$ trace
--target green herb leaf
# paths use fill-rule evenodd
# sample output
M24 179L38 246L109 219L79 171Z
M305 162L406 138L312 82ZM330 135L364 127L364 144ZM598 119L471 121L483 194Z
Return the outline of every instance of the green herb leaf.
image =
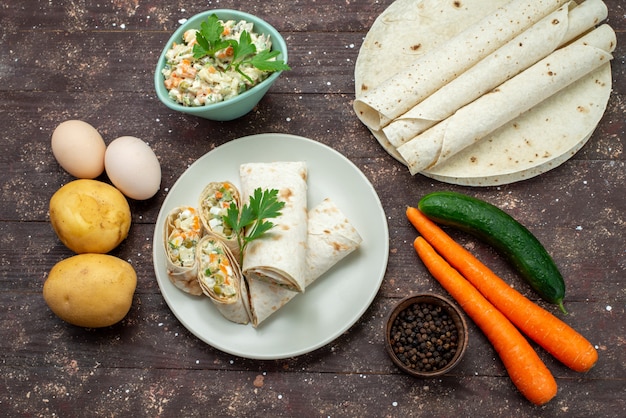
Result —
M212 43L220 41L222 33L224 32L224 27L219 19L216 14L213 14L208 17L206 21L201 23L201 34L206 38L208 42Z
M242 60L249 55L256 53L256 47L252 41L250 34L245 30L240 34L239 43L235 46L233 46L234 52L234 56L233 61Z
M196 43L193 47L193 54L194 58L199 59L208 56L214 56L217 52L230 46L233 48L233 58L229 66L234 66L235 70L251 81L250 77L240 70L240 66L247 63L261 71L270 72L288 70L292 70L284 61L275 59L280 53L280 51L271 51L268 49L261 51L257 54L257 49L252 40L250 33L243 31L240 36L239 42L232 40L223 40L222 35L224 31L224 27L217 16L213 14L204 22L202 22L200 30L196 34Z
M240 230L238 227L240 220L239 209L233 201L227 209L226 215L223 215L222 219L224 224L232 229L234 233L238 235Z
M292 69L282 60L275 60L274 58L280 54L280 51L271 51L268 49L260 52L251 59L250 62L253 66L262 71L268 71L272 72Z
M285 202L278 201L278 190L274 189L267 191L268 190L262 192L260 188L257 188L254 192L253 196L250 197L250 205L259 220L270 218L274 218L280 215L280 210L285 206Z
M217 15L213 14L206 19L206 21L202 22L200 30L196 34L196 43L193 48L193 52L194 58L198 59L208 55L213 55L217 52L231 45L233 41L222 40L221 38L224 28Z
M232 202L227 210L227 214L223 216L224 224L228 226L233 230L237 237L240 250L240 257L243 258L244 250L248 243L259 238L275 226L271 221L267 221L267 219L279 217L286 203L278 200L278 190L274 189L268 190L264 190L257 188L250 197L249 202L240 209Z

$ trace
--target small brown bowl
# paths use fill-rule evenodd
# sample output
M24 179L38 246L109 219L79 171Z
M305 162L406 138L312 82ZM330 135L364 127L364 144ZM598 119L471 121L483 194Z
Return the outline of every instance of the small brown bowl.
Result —
M426 378L434 377L447 373L459 363L465 352L468 342L468 335L467 324L462 313L456 305L444 297L426 293L407 297L401 300L391 312L387 320L385 332L385 345L389 355L394 363L404 372L415 377ZM434 315L423 310L431 304L435 309ZM447 321L438 323L435 321L446 317ZM419 326L417 332L411 330ZM417 306L420 312L414 312ZM409 315L413 310L413 318Z

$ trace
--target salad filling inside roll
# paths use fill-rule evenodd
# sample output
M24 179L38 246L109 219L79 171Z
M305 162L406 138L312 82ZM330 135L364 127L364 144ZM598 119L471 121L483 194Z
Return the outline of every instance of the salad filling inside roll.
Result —
M249 309L246 303L248 296L239 265L226 245L220 240L207 234L200 242L197 249L198 271L198 280L203 293L208 296L223 316L233 322L245 324L249 323Z
M211 182L205 187L200 196L199 203L199 210L202 223L207 232L221 239L228 247L234 256L238 258L240 252L236 233L224 221L224 216L226 216L228 209L233 203L239 209L241 200L239 191L233 183L225 181L223 182Z
M196 247L203 234L203 228L196 208L184 206L173 209L168 216L165 225L164 235L166 242L164 243L167 256L167 270L170 281L178 288L188 293L195 295L201 295L202 291L197 281Z

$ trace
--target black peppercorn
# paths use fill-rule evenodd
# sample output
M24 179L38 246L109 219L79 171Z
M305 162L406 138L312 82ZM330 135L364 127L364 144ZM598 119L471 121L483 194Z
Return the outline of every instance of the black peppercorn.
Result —
M406 366L417 371L434 372L445 367L454 356L458 347L458 331L454 322L444 308L428 303L414 303L399 313L392 324L390 332L391 346L398 359Z

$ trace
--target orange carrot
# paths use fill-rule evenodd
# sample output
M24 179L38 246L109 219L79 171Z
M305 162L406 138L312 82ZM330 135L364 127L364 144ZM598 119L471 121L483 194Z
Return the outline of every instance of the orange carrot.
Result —
M528 299L509 285L458 243L416 208L407 208L407 216L418 231L441 255L471 283L500 311L525 334L557 359L570 368L579 372L585 372L592 368L598 359L598 353L589 341L568 325L548 311Z
M444 260L423 237L419 236L414 242L414 248L430 272L457 302L482 331L491 343L501 359L513 383L524 396L535 405L543 405L552 399L557 393L557 384L551 373L528 342L512 323L457 271Z

